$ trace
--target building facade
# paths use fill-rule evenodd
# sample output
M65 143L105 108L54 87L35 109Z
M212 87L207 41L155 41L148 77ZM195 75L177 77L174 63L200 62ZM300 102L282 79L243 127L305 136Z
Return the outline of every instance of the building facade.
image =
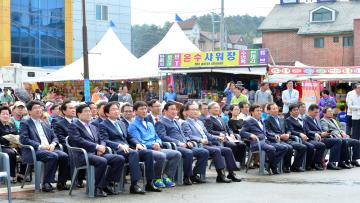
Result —
M285 65L293 65L295 61L299 61L307 65L326 66L347 66L360 65L360 53L359 49L360 45L360 11L360 1L343 2L311 3L306 3L283 5L276 5L260 26L258 30L262 32L262 48L268 48L276 64Z
M58 66L62 66L71 63L82 56L82 23L81 0L1 0L0 5L0 66L4 66L10 63L20 63L25 66L37 66L41 67ZM96 0L86 1L88 37L88 45L89 49L95 46L111 23L115 32L126 47L130 50L131 36L131 15L130 0L108 0L106 1Z
M179 25L186 35L191 42L195 45L202 51L213 51L220 50L220 33L218 32L214 32L216 33L210 32L202 31L199 25L194 21L189 20L189 21L178 22ZM230 50L233 49L238 50L243 49L247 49L247 47L243 38L241 35L229 35L226 29L225 31L225 37L224 44L225 42L225 47Z

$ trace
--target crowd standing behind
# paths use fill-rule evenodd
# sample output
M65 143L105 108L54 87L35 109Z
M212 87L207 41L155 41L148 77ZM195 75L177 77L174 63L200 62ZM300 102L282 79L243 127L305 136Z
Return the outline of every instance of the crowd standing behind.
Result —
M163 94L164 104L160 103L153 87L149 88L144 101L133 101L126 86L118 88L112 87L106 88L96 87L90 102L63 100L53 94L43 95L39 89L29 96L31 100L26 103L18 99L11 90L5 88L0 96L0 137L1 151L8 154L10 159L10 174L13 183L32 180L24 176L26 165L31 158L23 145L29 145L34 148L37 159L45 163L44 176L42 182L42 191L51 192L55 190L52 184L56 183L56 190L69 190L67 183L70 178L70 159L66 139L70 146L82 148L87 151L89 162L95 169L95 196L100 197L119 194L114 188L115 183L120 182L122 172L128 164L130 179L130 194L144 194L148 192L160 192L165 188L171 188L176 186L175 176L183 178L179 181L186 185L207 183L205 176L208 159L213 160L217 174L216 183L242 182L242 180L235 172L245 167L247 156L247 150L256 151L260 145L267 158L267 170L269 174L296 173L314 170L338 170L359 167L360 151L360 84L356 84L354 89L348 93L346 98L347 112L343 106L334 118L336 102L328 90L322 90L319 104L311 104L307 109L305 104L299 101L299 92L295 89L292 81L287 81L285 91L276 93L274 98L267 83L261 83L259 89L255 92L248 93L241 82L229 82L224 91L226 98L224 106L216 102L205 103L187 102L178 108L177 96L172 85L168 85L168 90ZM85 173L80 173L76 181L76 187L80 188L84 187ZM146 180L144 188L138 184L143 175ZM20 170L16 170L17 164L17 156L21 156ZM250 167L255 168L259 166L259 161L255 159ZM177 176L178 166L184 174ZM141 164L145 164L145 174L141 170ZM324 153L329 151L329 157Z

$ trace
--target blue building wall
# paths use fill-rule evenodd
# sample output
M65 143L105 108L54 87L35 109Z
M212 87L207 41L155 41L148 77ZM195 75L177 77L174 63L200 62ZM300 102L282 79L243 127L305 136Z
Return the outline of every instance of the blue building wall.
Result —
M121 41L130 51L131 49L131 5L130 0L87 0L86 10L87 12L86 21L87 19L88 39L88 44L89 50L94 47L101 38L109 28L110 21L112 21L114 25L113 29ZM82 57L82 21L81 4L81 0L73 0L73 33L74 61ZM96 5L102 5L108 7L108 20L96 20Z

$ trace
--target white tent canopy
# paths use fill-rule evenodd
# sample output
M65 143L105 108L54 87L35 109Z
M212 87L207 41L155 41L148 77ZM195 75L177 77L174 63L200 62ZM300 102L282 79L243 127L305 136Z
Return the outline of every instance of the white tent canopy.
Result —
M107 80L116 79L120 80L125 79L132 79L136 74L137 59L121 42L116 35L112 28L109 28L102 38L95 47L90 50L88 55L89 61L89 76L90 80ZM31 81L39 81L43 82L52 81L83 80L84 65L83 58L81 58L70 64L50 74L45 77L36 78Z
M200 52L200 50L190 41L177 23L174 23L168 32L162 40L155 46L139 59L139 64L141 69L138 75L144 78L159 77L159 68L158 66L159 54L183 53L187 53Z

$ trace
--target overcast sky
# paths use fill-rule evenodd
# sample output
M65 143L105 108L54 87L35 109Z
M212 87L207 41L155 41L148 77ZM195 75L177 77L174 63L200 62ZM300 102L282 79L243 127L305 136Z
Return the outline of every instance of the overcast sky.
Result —
M220 13L221 4L221 0L131 0L132 14L132 24L152 24L163 25L167 21L173 22L175 14L176 13L184 20L194 15L200 16L201 15L213 12ZM270 12L274 5L279 3L281 0L225 0L225 16L232 15L243 15L247 14L253 16L266 16Z

